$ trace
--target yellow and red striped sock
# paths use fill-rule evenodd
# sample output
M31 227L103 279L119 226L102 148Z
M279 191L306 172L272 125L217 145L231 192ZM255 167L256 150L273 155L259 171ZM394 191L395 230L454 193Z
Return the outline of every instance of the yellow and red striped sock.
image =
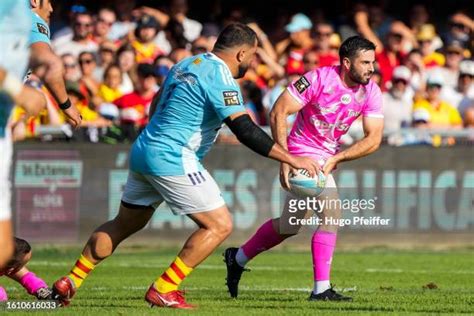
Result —
M187 276L192 272L193 268L189 267L178 257L177 257L167 270L155 281L154 286L157 291L161 293L166 293L177 290L179 285L184 279Z
M81 254L80 258L76 261L75 265L72 269L68 275L69 278L73 280L74 283L76 288L79 288L82 284L83 281L95 267L95 266L96 265L89 261L86 257Z

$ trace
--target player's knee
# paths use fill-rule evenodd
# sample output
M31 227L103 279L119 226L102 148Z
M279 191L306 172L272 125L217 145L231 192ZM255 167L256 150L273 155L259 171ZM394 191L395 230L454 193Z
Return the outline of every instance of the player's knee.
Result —
M228 237L231 233L233 229L233 224L231 219L223 219L225 220L220 220L215 222L210 229L217 235L222 239L224 239Z

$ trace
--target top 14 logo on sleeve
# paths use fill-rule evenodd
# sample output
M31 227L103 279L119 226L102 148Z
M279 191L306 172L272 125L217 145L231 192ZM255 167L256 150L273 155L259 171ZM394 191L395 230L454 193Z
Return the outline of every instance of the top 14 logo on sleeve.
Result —
M223 96L225 105L228 106L236 105L240 105L240 101L238 95L239 95L238 91L234 91L233 90L229 91L223 91Z
M300 77L295 83L294 81L294 86L300 94L304 92L310 85L309 81L307 80L305 76Z

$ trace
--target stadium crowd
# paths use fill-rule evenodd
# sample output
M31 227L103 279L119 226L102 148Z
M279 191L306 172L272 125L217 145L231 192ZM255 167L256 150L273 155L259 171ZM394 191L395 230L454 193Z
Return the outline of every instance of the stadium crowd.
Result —
M338 48L343 40L355 34L361 34L376 44L377 67L372 79L382 88L384 102L385 130L389 134L406 127L425 129L458 129L474 127L474 62L472 58L473 48L474 20L461 10L445 18L442 25L434 24L426 6L417 4L401 20L391 16L379 6L358 4L343 23L326 18L324 13L307 15L303 12L276 19L273 27L263 30L258 21L247 18L243 9L234 9L224 13L219 22L195 21L188 16L188 6L186 0L172 0L164 7L157 8L137 6L134 0L121 0L113 7L104 7L92 13L85 5L74 5L68 8L69 24L55 29L52 35L53 48L63 61L64 75L69 96L81 112L86 139L93 142L103 141L109 143L132 142L147 122L149 105L172 66L184 58L211 50L219 32L224 26L235 21L246 22L257 34L259 41L257 56L244 78L240 80L245 105L253 120L261 126L269 125L269 113L277 98L287 85L306 72L319 67L339 64ZM15 141L39 136L41 126L63 126L65 119L47 90L38 79L43 69L32 69L28 84L40 88L48 97L48 105L38 117L28 117L19 109L15 109L12 121ZM237 141L223 133L220 141L231 142ZM361 124L352 126L354 136L362 129Z

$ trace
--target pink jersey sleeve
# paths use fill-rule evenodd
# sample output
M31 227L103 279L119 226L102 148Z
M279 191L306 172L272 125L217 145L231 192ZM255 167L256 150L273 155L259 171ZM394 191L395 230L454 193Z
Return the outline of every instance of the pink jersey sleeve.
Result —
M369 98L367 100L363 110L362 111L362 116L366 117L383 118L382 99L382 94L380 89L376 84L372 82L371 85L371 89Z
M304 106L308 104L319 94L320 86L320 75L317 69L312 71L308 72L290 84L287 89L290 94L294 97L297 102Z

